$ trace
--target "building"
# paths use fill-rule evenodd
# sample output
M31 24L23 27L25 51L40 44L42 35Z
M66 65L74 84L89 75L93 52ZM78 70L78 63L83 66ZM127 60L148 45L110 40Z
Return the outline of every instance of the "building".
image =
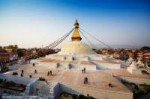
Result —
M0 49L0 62L6 62L10 60L10 53L8 53L5 49L1 48Z
M121 55L120 57L120 51L115 51L113 55L114 58L119 59L120 59Z
M150 60L150 51L146 51L148 52L144 52L143 57Z

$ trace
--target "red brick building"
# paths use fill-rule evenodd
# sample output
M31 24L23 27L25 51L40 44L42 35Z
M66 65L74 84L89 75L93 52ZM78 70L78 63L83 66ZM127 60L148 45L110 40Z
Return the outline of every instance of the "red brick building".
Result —
M0 62L4 62L9 61L10 57L10 53L5 50L6 49L0 48Z

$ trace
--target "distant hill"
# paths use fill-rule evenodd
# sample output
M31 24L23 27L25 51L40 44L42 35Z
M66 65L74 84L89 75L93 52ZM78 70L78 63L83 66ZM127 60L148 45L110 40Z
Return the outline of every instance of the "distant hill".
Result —
M113 48L134 48L135 50L135 48L139 49L143 46L130 45L109 45ZM96 48L108 48L105 46L97 45Z

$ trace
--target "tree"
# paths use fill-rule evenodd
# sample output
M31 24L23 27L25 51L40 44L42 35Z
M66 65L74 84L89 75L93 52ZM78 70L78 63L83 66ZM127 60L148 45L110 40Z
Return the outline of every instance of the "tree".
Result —
M17 50L18 56L19 58L24 56L24 53L25 49L19 49Z
M141 51L150 50L150 47L146 46L145 46L140 49Z
M121 60L123 60L127 61L129 57L129 56L125 50L121 50L120 57Z

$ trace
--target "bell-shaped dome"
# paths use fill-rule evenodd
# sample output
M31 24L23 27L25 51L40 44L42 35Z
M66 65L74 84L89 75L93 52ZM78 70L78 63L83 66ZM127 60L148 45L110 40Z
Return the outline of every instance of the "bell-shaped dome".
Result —
M59 53L60 54L68 54L72 55L81 54L94 54L95 53L92 49L91 47L86 44L79 41L72 41L74 42L69 42L64 45Z

